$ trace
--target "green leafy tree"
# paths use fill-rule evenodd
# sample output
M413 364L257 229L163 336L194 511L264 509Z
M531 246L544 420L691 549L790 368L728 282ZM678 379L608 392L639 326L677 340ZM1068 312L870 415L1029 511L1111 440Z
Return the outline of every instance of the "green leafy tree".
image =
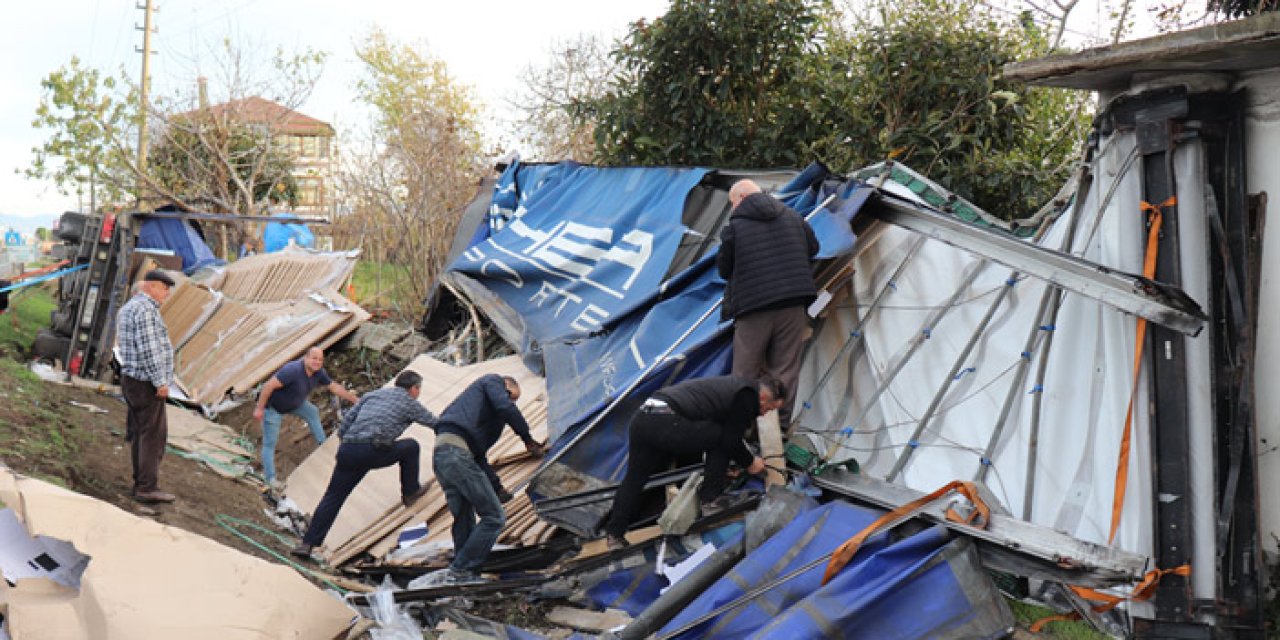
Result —
M843 83L831 82L827 99L813 104L826 110L815 117L834 123L833 133L814 143L811 152L834 168L847 170L885 159L899 160L1004 219L1026 216L1048 200L1068 177L1089 122L1088 96L1064 90L1035 88L1003 79L1002 68L1008 62L1047 54L1050 48L1044 35L1030 20L1002 21L974 1L914 0L905 4L881 2L876 23L865 23L830 53L831 70L849 79Z
M33 150L33 162L23 172L28 178L52 180L63 193L82 193L93 176L100 206L119 205L138 199L145 205L173 204L186 211L199 209L241 214L260 214L270 203L288 201L295 196L291 154L281 147L283 116L250 118L233 108L248 96L261 96L291 111L308 97L324 64L325 54L309 50L291 55L277 49L268 62L251 59L243 49L223 40L214 55L223 83L219 91L226 97L220 109L206 109L194 91L157 95L146 114L153 141L146 167L137 165L138 89L122 74L118 78L87 67L76 59L46 77L33 126L49 132L45 142Z
M48 241L52 239L52 235L50 230L45 227L37 227L34 233L37 239L41 241Z
M122 202L133 190L138 178L132 156L136 147L128 141L136 139L138 94L122 73L118 78L86 66L75 56L69 63L49 74L41 83L43 94L32 123L32 128L49 130L49 137L43 144L33 149L31 165L17 172L29 178L51 180L63 195L87 195L91 185L96 187L99 200L108 203Z
M831 13L830 4L821 0L674 0L668 12L650 24L636 23L613 53L620 70L607 94L590 105L590 115L596 120L595 136L600 160L610 163L709 165L724 167L782 166L804 164L803 144L824 134L825 123L815 119L805 103L821 98L823 77L813 75L811 57L820 56L830 23L822 17Z
M390 268L378 297L407 316L418 314L422 301L444 265L461 213L474 195L483 169L479 111L473 92L450 77L445 63L419 48L389 40L381 31L373 31L355 50L365 69L356 86L356 98L373 109L372 126L354 141L345 157L342 185L350 210L335 228L336 242L363 247L373 262Z
M1280 10L1280 0L1209 0L1207 6L1209 11L1219 13L1230 18L1236 18L1260 14L1262 13Z

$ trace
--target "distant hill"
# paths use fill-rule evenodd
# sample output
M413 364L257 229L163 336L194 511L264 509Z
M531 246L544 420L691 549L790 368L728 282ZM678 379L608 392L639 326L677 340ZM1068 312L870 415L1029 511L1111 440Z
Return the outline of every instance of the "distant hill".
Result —
M36 228L41 227L52 229L53 225L60 213L41 214L29 216L0 213L0 233L11 228L25 234L33 234Z

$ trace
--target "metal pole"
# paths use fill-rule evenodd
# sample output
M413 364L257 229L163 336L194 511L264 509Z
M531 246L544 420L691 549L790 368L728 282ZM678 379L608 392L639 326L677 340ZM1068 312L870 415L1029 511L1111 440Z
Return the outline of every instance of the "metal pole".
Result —
M905 467L916 448L910 444L918 441L946 395L964 363L989 325L992 318L1016 283L1018 272L1013 271L995 298L991 303L979 324L974 330L962 351L956 357L950 370L932 399L930 404L920 419L908 442L908 446L904 449L886 477L886 481L892 482Z
M842 346L809 395L801 404L800 411L792 418L791 423L796 424L805 413L813 400L826 385L840 360L852 349L863 344L865 339L863 327L872 314L878 309L891 288L889 284L894 283L921 248L926 240L923 236L916 236L903 259L892 273L863 316L857 323L850 336ZM851 367L861 351L851 356Z
M985 267L990 263L985 259L974 266L946 303L927 318L923 327L912 339L905 352L898 357L872 395L863 405L862 409L851 424L855 429L860 425L872 408L876 406L881 395L885 393L909 360L928 337L932 328L946 315ZM823 459L828 462L844 442L829 449Z

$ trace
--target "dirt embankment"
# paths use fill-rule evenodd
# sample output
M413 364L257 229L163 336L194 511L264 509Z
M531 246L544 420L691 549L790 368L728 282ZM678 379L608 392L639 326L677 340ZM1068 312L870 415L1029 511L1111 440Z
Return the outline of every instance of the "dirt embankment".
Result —
M21 474L36 477L113 504L124 510L209 537L237 549L272 561L276 558L219 524L220 514L276 530L264 512L268 504L259 490L249 484L226 478L171 449L163 459L160 472L161 487L179 497L172 505L142 506L129 497L132 469L129 446L124 440L126 406L122 399L84 389L45 382L27 371L23 363L0 357L0 462ZM364 351L335 352L325 365L330 374L358 394L379 386L397 372L401 364ZM303 422L289 415L283 422L277 453L278 474L284 478L317 448ZM248 402L215 418L260 447L262 426L252 418L253 404ZM320 407L327 432L337 428L337 414L327 391L317 391L311 399ZM291 544L260 532L246 531L261 544L283 555ZM106 410L102 414L75 403Z

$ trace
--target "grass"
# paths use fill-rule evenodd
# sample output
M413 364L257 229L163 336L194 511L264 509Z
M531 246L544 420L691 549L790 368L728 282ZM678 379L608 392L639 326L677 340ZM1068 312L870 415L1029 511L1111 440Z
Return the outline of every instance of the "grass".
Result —
M361 260L357 264L352 280L352 288L354 292L354 301L367 309L413 310L412 313L420 313L421 302L413 292L415 287L410 286L408 269L402 266L365 260Z
M0 315L0 355L22 358L29 353L36 334L41 329L50 326L50 314L56 307L55 297L56 283L49 282L20 289L10 293L10 308Z
M32 474L65 487L65 478L79 469L80 455L91 435L68 422L53 404L60 401L48 395L44 382L19 361L0 356L0 421L4 427L0 432L0 451L5 451L5 458L24 459L32 469Z
M1036 637L1052 638L1064 640L1108 640L1109 636L1095 630L1087 623L1080 621L1049 622ZM1057 615L1055 611L1047 608L1011 599L1006 599L1020 627L1028 627L1035 622L1044 618Z

